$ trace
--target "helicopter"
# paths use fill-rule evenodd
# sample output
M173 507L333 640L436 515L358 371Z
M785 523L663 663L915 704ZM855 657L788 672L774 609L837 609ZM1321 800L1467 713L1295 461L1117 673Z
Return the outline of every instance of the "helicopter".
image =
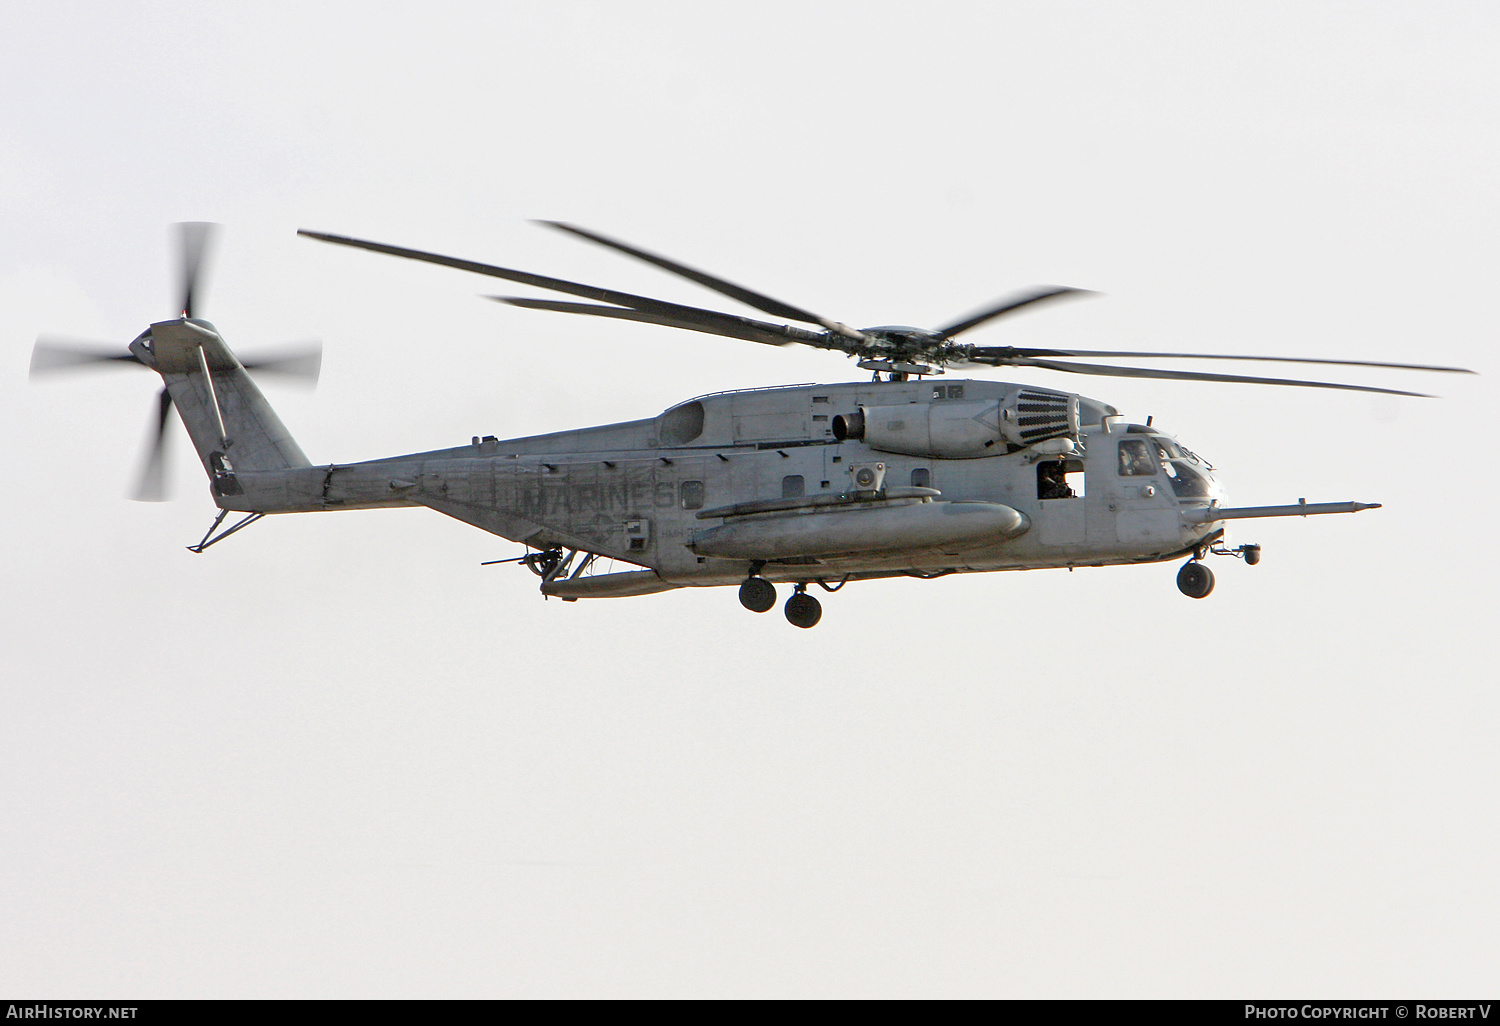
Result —
M1215 466L1152 423L1130 423L1109 403L1056 389L973 378L950 380L946 371L1016 366L1087 375L1340 389L1409 396L1425 394L1367 385L1094 363L1095 359L1229 359L1473 374L1458 367L1307 358L981 346L955 340L967 331L1035 305L1089 294L1085 289L1048 285L1013 294L936 329L889 325L857 329L579 226L548 220L538 223L640 260L779 319L770 321L674 303L451 256L303 229L305 237L489 276L589 301L487 296L515 307L656 324L775 346L803 345L843 354L872 376L865 381L739 389L697 396L639 420L509 439L477 435L455 447L348 464L310 462L251 378L251 371L316 378L320 351L308 348L242 361L195 307L214 225L180 224L180 316L151 324L121 352L41 337L33 350L32 374L103 364L139 365L162 376L155 426L137 498L161 499L166 425L175 407L201 460L218 515L192 552L200 553L269 514L423 506L526 547L523 555L484 564L518 564L538 577L541 595L563 599L643 596L681 588L735 586L744 608L761 614L777 605L779 584L791 586L783 610L791 625L810 629L822 619L822 605L809 588L835 593L850 582L1024 569L1093 567L1184 560L1175 581L1183 595L1202 600L1215 588L1210 555L1260 562L1260 544L1226 545L1226 524L1234 520L1360 512L1380 503L1348 501L1231 507Z

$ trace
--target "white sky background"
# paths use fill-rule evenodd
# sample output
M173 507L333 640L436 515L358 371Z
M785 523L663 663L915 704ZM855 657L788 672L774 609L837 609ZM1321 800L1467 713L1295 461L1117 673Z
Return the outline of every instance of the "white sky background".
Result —
M0 993L31 996L519 996L523 995L1482 996L1500 984L1494 518L1494 458L1499 19L1492 4L466 4L12 4L0 42L0 428L8 442L0 700ZM1063 282L1107 293L982 328L975 343L1196 350L1462 364L1483 377L1351 372L1344 379L1440 393L1434 401L1275 388L1013 375L1111 401L1134 421L1150 415L1221 467L1235 502L1383 501L1375 513L1245 524L1232 537L1266 545L1260 567L1216 559L1217 592L1198 603L1176 592L1175 565L861 584L830 597L814 631L741 610L731 589L571 604L542 601L523 570L476 565L520 549L422 509L271 518L199 557L188 553L214 512L178 425L171 504L127 502L157 384L124 370L27 384L29 348L40 331L124 341L175 311L167 224L196 218L226 225L204 308L238 352L312 336L327 346L320 390L265 389L312 460L346 461L650 415L680 399L717 389L858 376L835 355L499 307L475 297L508 284L295 238L297 227L375 238L729 310L732 302L526 220L572 219L854 324L938 324L1018 286Z

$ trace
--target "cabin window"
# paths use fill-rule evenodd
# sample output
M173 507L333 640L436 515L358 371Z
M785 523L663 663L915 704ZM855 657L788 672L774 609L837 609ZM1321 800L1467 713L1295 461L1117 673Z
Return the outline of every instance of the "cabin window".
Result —
M926 488L931 487L931 476L929 468L915 468L911 471L910 478L910 486Z
M1124 439L1119 444L1118 457L1119 455L1118 470L1120 476L1154 476L1157 468L1157 459L1154 445L1146 439Z
M962 399L964 396L964 385L938 385L933 387L933 399L938 400L947 400Z
M805 483L803 475L788 475L783 478L782 485L782 498L791 498L800 497L805 494Z
M681 507L686 510L692 510L701 509L704 504L705 490L703 481L683 481L680 486L680 495Z
M1083 462L1078 460L1060 460L1037 463L1038 498L1043 500L1076 498L1085 495L1085 475Z
M1038 463L1036 467L1038 498L1044 500L1070 498L1074 495L1065 480L1064 466L1061 461L1044 461Z

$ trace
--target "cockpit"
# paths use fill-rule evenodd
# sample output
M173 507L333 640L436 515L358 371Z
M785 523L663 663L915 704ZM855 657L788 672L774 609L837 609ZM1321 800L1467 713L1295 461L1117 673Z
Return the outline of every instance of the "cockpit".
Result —
M1125 478L1137 478L1165 476L1177 498L1184 501L1199 501L1220 498L1220 489L1212 474L1213 467L1204 459L1167 436L1155 434L1133 434L1138 428L1133 425L1130 430L1134 436L1121 439L1118 444L1118 475Z

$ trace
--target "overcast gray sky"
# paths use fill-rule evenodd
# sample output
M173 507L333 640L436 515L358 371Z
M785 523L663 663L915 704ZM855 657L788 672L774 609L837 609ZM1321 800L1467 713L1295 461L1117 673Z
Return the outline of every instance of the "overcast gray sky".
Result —
M988 996L1493 995L1500 980L1496 645L1495 283L1500 272L1498 17L1493 4L875 3L226 4L222 3L13 3L0 38L0 427L7 442L0 743L0 993L33 996ZM1374 513L1237 525L1232 537L1266 546L1258 568L1217 561L1218 590L1199 603L1177 593L1172 565L859 584L828 598L817 630L742 611L731 588L572 604L544 602L523 570L477 565L520 549L423 509L272 518L197 557L213 507L178 427L172 503L127 502L157 385L124 371L28 385L29 348L40 331L124 341L175 310L168 223L210 219L226 226L203 308L239 353L310 337L327 346L319 391L266 390L311 459L347 461L649 415L704 391L858 376L839 356L495 306L488 279L297 239L299 226L422 247L692 303L715 303L692 285L525 222L539 216L584 223L854 324L938 324L1018 286L1060 282L1106 293L983 328L974 342L1304 355L1469 365L1479 379L1361 373L1348 379L1441 393L1429 401L1303 390L1014 375L1094 396L1166 427L1221 468L1234 502L1383 501Z

